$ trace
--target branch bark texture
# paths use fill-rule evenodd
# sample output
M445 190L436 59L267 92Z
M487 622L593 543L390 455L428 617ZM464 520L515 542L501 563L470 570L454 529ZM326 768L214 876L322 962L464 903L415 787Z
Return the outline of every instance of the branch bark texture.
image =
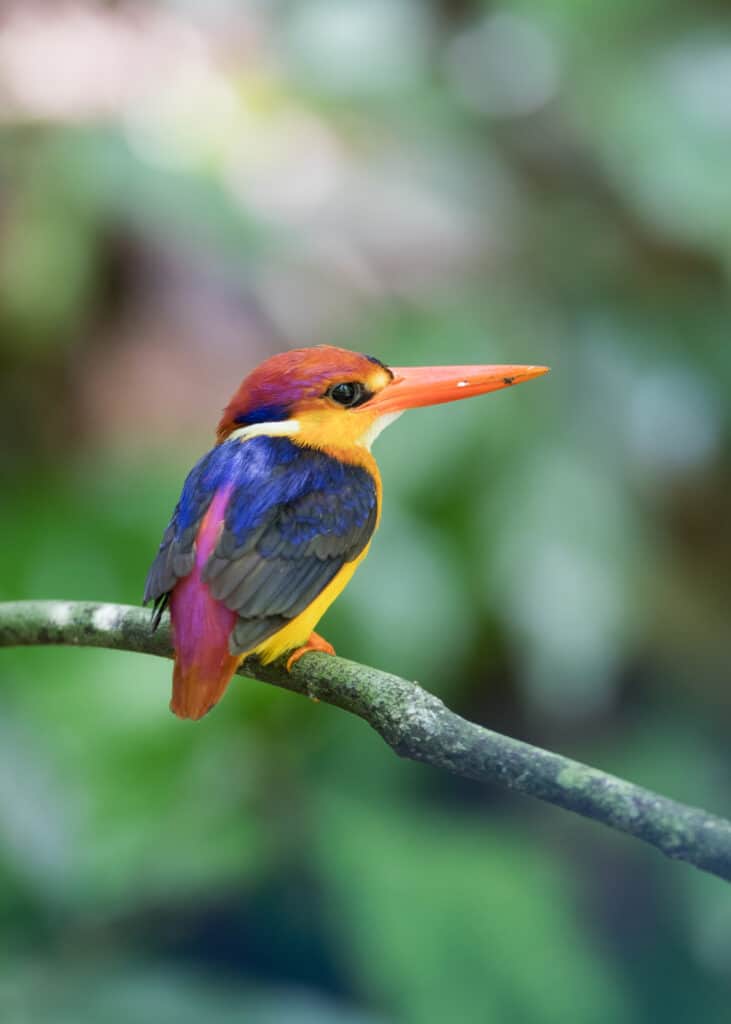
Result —
M288 674L281 662L267 667L249 659L239 673L329 703L365 719L399 756L420 761L484 783L492 783L551 803L647 842L671 858L684 861L731 882L731 822L670 799L589 766L492 731L464 719L448 709L441 700L412 682L344 659L313 653L301 659ZM43 601L0 603L0 646L53 645L93 646L165 657L173 656L168 619L153 634L148 611L137 607L84 602Z

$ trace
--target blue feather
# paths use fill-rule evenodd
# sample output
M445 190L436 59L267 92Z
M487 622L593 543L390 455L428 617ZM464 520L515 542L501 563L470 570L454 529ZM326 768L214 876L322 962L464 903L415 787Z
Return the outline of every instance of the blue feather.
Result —
M266 422L275 422L286 420L290 414L287 405L281 404L269 404L263 405L234 417L234 422L241 426L248 426Z
M375 480L365 468L340 461L321 451L297 445L287 437L259 436L246 441L228 440L203 456L190 473L147 580L145 600L160 600L194 569L199 528L217 492L228 494L224 523L214 550L200 575L213 597L238 614L231 650L248 652L296 617L326 588L346 563L354 561L365 549L377 524L377 493Z
M260 525L274 506L286 506L309 495L308 512L290 520L282 513L279 532L288 543L303 545L322 533L343 536L367 522L377 504L373 479L364 468L341 462L323 452L299 446L287 438L262 436L243 442L235 440L225 442L203 456L190 473L184 485L175 518L176 537L200 521L215 492L223 486L233 484L234 490L226 515L226 526L238 543L243 543L249 533Z

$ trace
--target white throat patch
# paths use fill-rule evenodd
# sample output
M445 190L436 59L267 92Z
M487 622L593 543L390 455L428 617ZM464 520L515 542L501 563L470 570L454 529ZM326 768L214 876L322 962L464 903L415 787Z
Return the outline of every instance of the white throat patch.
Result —
M374 421L370 427L358 441L359 444L369 450L374 442L382 432L402 415L401 411L397 412L389 413L383 415Z
M242 427L229 434L227 440L235 439L245 441L253 437L260 436L289 436L297 434L300 430L300 422L294 418L283 421L265 422Z

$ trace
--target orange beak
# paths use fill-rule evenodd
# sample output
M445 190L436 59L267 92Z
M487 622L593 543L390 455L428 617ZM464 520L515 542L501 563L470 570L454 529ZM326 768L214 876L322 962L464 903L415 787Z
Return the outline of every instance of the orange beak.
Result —
M412 408L439 404L475 396L502 389L548 373L549 367L518 365L488 365L484 366L463 366L390 368L395 378L362 408L380 415L397 413Z

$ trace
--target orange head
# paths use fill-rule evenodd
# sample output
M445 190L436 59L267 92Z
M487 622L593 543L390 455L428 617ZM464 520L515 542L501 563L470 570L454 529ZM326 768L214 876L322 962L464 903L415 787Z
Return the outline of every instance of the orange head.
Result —
M217 431L218 441L251 433L278 433L292 435L301 443L322 447L346 447L353 444L369 445L382 429L408 408L444 403L501 389L546 373L548 367L519 365L457 366L410 368L389 368L375 358L331 346L291 350L268 359L245 378L225 410Z

